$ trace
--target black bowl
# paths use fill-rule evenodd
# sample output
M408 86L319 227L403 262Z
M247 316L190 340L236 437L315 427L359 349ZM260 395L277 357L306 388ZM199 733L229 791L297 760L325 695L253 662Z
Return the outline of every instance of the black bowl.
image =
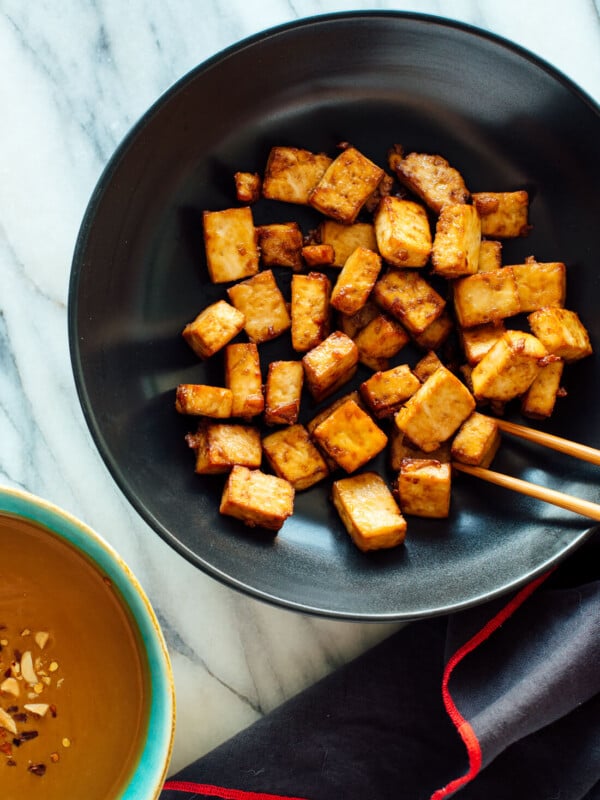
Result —
M116 482L146 521L185 558L230 586L287 607L340 618L382 620L419 618L467 607L515 588L557 563L584 540L591 530L588 520L461 475L455 478L451 516L446 522L411 518L406 544L396 550L365 555L356 550L336 516L324 485L297 495L296 510L276 538L258 533L217 512L223 479L197 477L183 437L193 423L174 412L174 387L180 382L223 383L221 357L201 364L181 338L181 328L209 303L224 295L224 287L209 284L203 252L201 214L236 204L232 175L237 170L262 171L271 145L290 145L334 153L339 141L349 141L382 166L389 146L399 141L408 150L440 153L461 170L471 191L527 189L531 194L531 236L505 243L504 263L517 263L532 253L541 261L564 261L568 266L568 306L579 312L597 349L600 342L599 278L597 244L600 120L599 108L566 78L529 53L492 35L438 18L377 12L323 16L270 30L245 41L199 66L170 89L142 118L111 159L91 199L76 246L69 293L69 327L72 362L81 403L93 437ZM600 499L593 468L506 436L495 468L591 500ZM538 427L596 447L600 446L600 374L595 356L569 366L563 379L568 390L550 421ZM307 209L262 201L254 209L257 223L298 219L306 231L316 220ZM264 346L263 362L292 355L288 336ZM400 356L413 365L420 354L406 349ZM276 274L285 290L289 275L280 269Z

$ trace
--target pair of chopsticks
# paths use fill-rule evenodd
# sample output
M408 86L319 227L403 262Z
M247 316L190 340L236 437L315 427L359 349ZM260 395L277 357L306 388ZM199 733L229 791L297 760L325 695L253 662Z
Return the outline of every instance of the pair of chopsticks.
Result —
M595 503L574 497L570 495L497 472L452 461L453 468L492 483L555 505L590 518L600 521L600 505ZM570 441L554 435L503 420L496 419L500 430L526 440L600 466L600 451L590 447Z

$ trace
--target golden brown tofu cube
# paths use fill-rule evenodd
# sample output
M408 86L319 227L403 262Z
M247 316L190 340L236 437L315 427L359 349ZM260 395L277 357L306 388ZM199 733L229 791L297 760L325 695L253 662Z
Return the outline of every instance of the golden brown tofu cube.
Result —
M409 341L409 336L400 324L395 320L384 314L379 314L359 331L354 340L358 349L359 361L375 371L386 370L389 365L389 359L395 356Z
M277 361L269 363L265 392L265 421L268 425L283 424L292 424L297 421L300 409L301 395L304 378L304 371L301 361Z
M483 272L455 280L453 287L455 310L459 324L464 328L472 327L490 322L496 322L519 313L521 307L517 287L512 268L506 267L495 271Z
M431 256L434 272L446 278L453 278L476 273L478 269L479 253L481 241L481 223L475 206L463 204L445 205L438 218Z
M501 238L511 238L528 235L530 228L528 221L528 210L529 200L527 191L522 190L513 192L485 192L473 193L472 197L473 203L480 215L482 234L486 236Z
M388 457L388 461L390 469L395 472L400 472L402 461L407 458L416 459L436 460L446 464L451 461L449 441L443 443L433 451L426 453L411 442L397 426L393 425L390 430L389 436Z
M292 515L295 491L289 482L277 476L265 474L259 470L252 470L242 466L235 466L230 473L223 492L220 507L220 513L239 519L247 526L264 528L275 531L280 530L287 518Z
M207 359L222 348L244 329L245 317L243 313L225 301L220 300L206 308L190 323L186 325L182 333L184 339L196 354L203 359Z
M400 267L422 267L427 263L432 249L431 231L425 209L417 203L393 196L383 198L375 214L374 223L378 249L384 260L393 266Z
M366 327L370 322L381 314L381 309L373 302L369 300L365 305L354 314L348 315L341 313L337 313L337 324L339 329L351 338L355 338L359 331Z
M388 154L388 164L403 184L418 196L433 210L439 213L445 205L466 203L470 195L462 177L458 171L450 165L446 159L439 155L424 154L411 152L404 157L401 146L397 145Z
M445 342L454 328L454 324L452 318L445 309L442 314L435 320L420 334L414 337L415 343L424 350L436 350Z
M233 396L230 389L200 384L181 384L177 386L175 406L178 413L189 415L205 416L213 418L229 418L232 414Z
M263 178L262 194L265 198L297 204L306 205L311 192L318 183L333 160L325 154L316 154L304 149L289 147L273 147L270 152Z
M566 362L576 361L591 354L592 348L588 333L576 312L562 308L552 307L537 310L528 316L528 320L533 332L542 343L548 352L561 358Z
M232 417L250 418L261 413L264 408L264 401L260 363L258 350L255 343L241 343L227 346L225 353L225 379L226 385L232 392L233 397L232 410Z
M371 223L359 222L349 225L342 224L331 220L326 220L319 225L317 232L317 237L322 245L330 245L334 250L334 260L331 266L338 267L343 267L348 258L357 247L363 247L377 252L377 244L374 227Z
M312 435L316 443L343 469L348 473L354 472L373 458L384 449L387 443L387 437L367 413L351 399L339 406L320 423L314 430Z
M495 240L487 240L483 239L480 245L478 265L478 271L485 272L500 269L502 266L502 242Z
M335 251L332 245L328 244L313 244L302 247L302 258L308 267L323 266L333 266L335 259Z
M380 307L394 317L412 334L416 336L421 334L443 313L446 302L417 271L409 270L391 269L377 281L373 290L373 298Z
M210 280L214 283L224 283L255 275L259 268L259 255L255 225L250 207L243 207L214 211L203 211L203 217L205 249Z
M427 453L433 451L443 442L450 438L475 408L475 400L464 384L445 367L441 366L435 371L397 413L395 422L399 429L405 433L412 442Z
M529 387L536 376L542 362L547 356L546 350L540 341L530 334L520 331L508 330L473 369L471 375L474 395L478 400L485 399L506 402L524 393Z
M255 428L237 424L227 423L211 423L204 421L199 425L197 432L186 437L188 444L196 452L196 464L195 471L199 474L218 474L227 472L235 465L242 465L249 468L256 468L260 466L262 459L262 449L259 430Z
M397 487L400 506L404 514L428 518L445 518L449 515L451 495L451 469L450 464L431 459L404 459L398 478Z
M335 481L332 486L332 501L347 531L355 545L364 552L371 550L394 547L400 545L404 541L407 525L390 490L381 477L373 472L366 472L358 475Z
M564 263L560 262L539 263L531 256L524 264L511 265L515 278L522 312L532 312L545 307L556 306L560 307L564 306L566 291L566 268Z
M384 175L384 171L355 148L349 146L333 161L309 197L309 204L325 215L344 224L350 224L354 222L364 204L374 191Z
M307 386L314 399L319 402L337 389L353 377L358 361L358 349L354 341L340 331L334 331L321 343L306 353L302 360Z
M382 372L377 372L361 384L360 393L367 406L377 419L392 416L407 399L414 394L422 384L410 369L408 365L404 364Z
M271 270L266 270L229 288L227 292L232 304L244 314L245 320L244 328L248 337L252 342L261 343L275 338L291 327L291 321L285 301Z
M441 361L434 351L429 351L416 365L413 372L423 384L439 367L443 366Z
M298 352L307 352L324 341L330 333L331 323L331 314L329 302L331 291L331 284L325 273L311 272L306 275L302 274L293 275L291 285L291 330L292 348Z
M523 396L521 402L521 410L524 416L536 419L542 419L550 417L554 409L556 400L561 393L561 388L560 384L564 366L564 360L557 359L541 366L533 382Z
M451 452L452 458L461 463L488 468L497 452L501 438L497 420L477 412L473 412L461 426L452 443Z
M254 203L260 198L261 192L261 180L258 173L243 172L239 171L234 174L236 192L236 196L239 202L244 203Z
M359 407L363 407L361 398L359 392L355 390L339 398L316 414L306 425L307 430L311 436L316 428L336 409L349 400L353 400ZM326 451L320 448L323 456L327 464L330 471L334 472L338 467L337 463L327 455Z
M472 366L476 365L496 343L504 334L506 329L502 323L484 323L486 324L464 329L460 329L459 334L461 344L468 363Z
M332 292L330 300L331 306L343 313L349 315L356 313L365 305L381 269L381 257L373 251L359 246L349 257L341 271Z
M303 266L302 254L303 240L302 232L296 222L289 223L275 223L261 226L257 228L259 249L262 264L266 267L278 266L291 268L299 271Z
M320 452L313 443L307 431L302 425L296 424L284 429L274 432L263 439L263 450L271 467L278 476L287 480L298 491L305 490L327 477L329 473L327 465Z

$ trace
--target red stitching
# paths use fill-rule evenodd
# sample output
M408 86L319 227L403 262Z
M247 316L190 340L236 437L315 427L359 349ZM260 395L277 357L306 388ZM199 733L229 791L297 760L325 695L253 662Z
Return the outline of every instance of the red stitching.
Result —
M305 798L268 794L260 792L251 792L212 785L195 783L186 781L176 781L172 780L166 782L163 787L164 790L187 792L192 792L199 796L210 796L218 798L222 800L307 800Z

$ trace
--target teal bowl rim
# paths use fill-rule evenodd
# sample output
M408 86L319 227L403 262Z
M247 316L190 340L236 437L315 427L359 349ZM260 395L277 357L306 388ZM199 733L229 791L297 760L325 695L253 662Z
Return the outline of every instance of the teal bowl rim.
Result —
M108 575L129 609L143 643L148 661L151 702L148 719L147 736L133 773L123 790L114 800L156 800L161 792L172 753L175 725L175 690L170 659L160 625L144 590L128 565L112 546L91 528L63 509L37 496L22 490L0 486L0 512L15 515L32 521L48 529L60 538L69 542Z

